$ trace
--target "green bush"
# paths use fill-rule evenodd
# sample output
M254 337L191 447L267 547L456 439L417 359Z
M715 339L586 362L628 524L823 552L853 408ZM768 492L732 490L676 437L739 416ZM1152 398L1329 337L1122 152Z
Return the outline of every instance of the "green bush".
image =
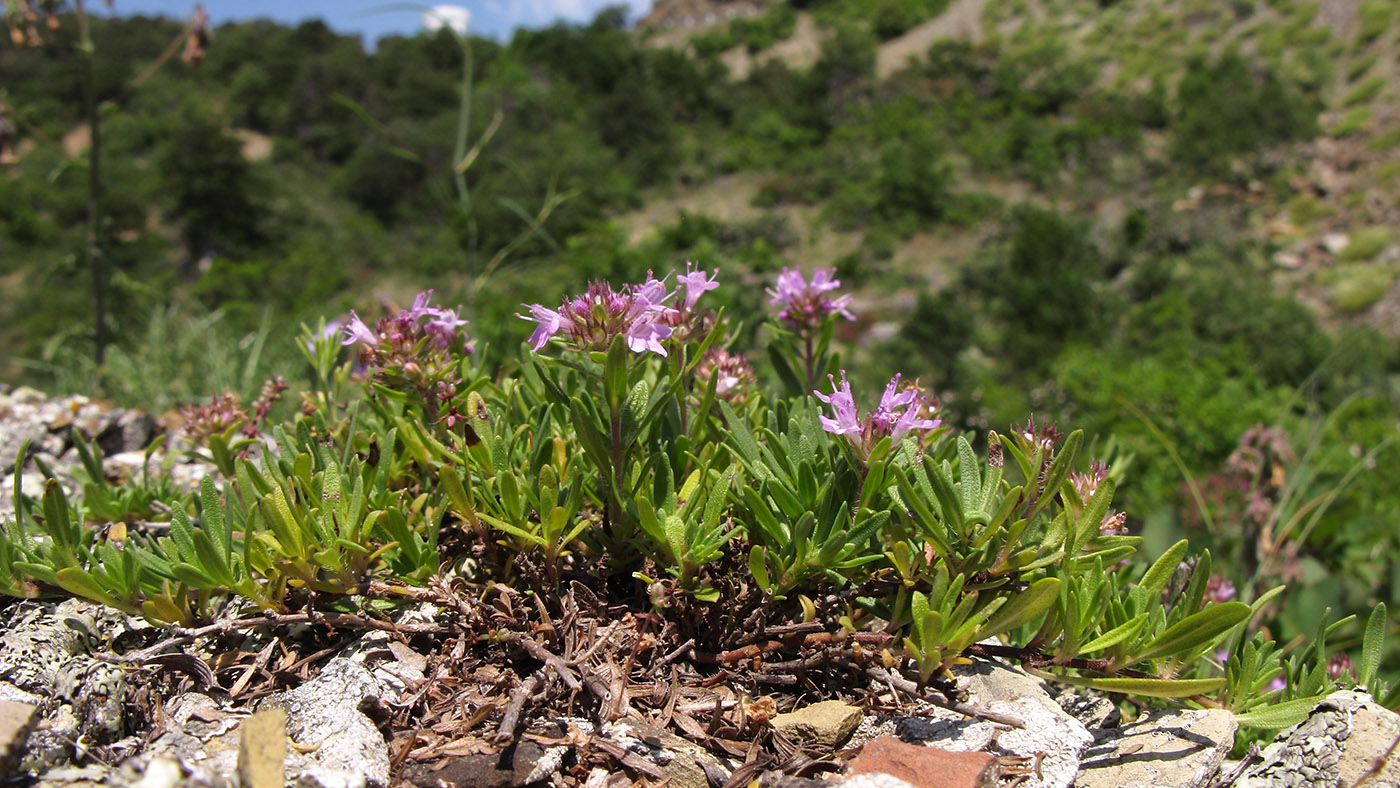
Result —
M1365 0L1361 5L1358 13L1360 20L1357 36L1359 43L1368 44L1383 35L1389 28L1394 11L1394 4L1386 0Z
M1218 167L1231 155L1255 152L1282 142L1314 136L1317 131L1317 102L1270 72L1253 69L1238 54L1228 53L1212 64L1198 59L1190 65L1177 90L1177 116L1173 125L1173 153L1179 160L1196 167Z
M797 11L787 3L777 3L758 16L746 17L742 16L734 18L729 25L729 32L736 44L743 44L752 55L770 48L778 42L792 36L797 20Z
M1342 138L1362 131L1373 115L1372 107L1367 106L1355 108L1349 111L1327 131L1333 138Z
M1392 272L1379 267L1356 264L1339 267L1330 272L1329 298L1334 307L1344 313L1356 313L1368 309L1387 294L1395 278Z
M1357 104L1373 100L1387 84L1385 77L1381 76L1376 76L1359 83L1346 93L1342 101L1343 107L1351 107Z
M1376 226L1358 230L1353 233L1348 244L1338 255L1339 260L1345 262L1354 262L1367 261L1375 258L1390 245L1393 238L1391 230L1387 227Z

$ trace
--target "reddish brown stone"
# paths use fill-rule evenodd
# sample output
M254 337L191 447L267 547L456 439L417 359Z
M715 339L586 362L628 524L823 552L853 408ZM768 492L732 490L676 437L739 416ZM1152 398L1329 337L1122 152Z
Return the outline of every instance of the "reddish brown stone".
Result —
M996 784L996 770L993 756L983 752L954 752L921 745L908 744L892 736L883 736L866 744L860 755L849 764L848 774L883 773L903 780L919 788L985 788Z

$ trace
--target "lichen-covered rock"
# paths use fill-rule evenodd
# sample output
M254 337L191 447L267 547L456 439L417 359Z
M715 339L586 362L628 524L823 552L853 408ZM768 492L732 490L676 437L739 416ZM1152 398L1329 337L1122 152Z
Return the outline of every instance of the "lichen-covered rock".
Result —
M1325 698L1303 723L1281 733L1263 751L1263 762L1250 770L1238 784L1241 788L1316 788L1357 785L1400 786L1400 758L1395 757L1395 745L1400 736L1400 716L1380 706L1366 692L1338 691Z
M1121 729L1108 731L1099 743L1086 752L1075 784L1076 788L1202 788L1214 778L1232 746L1237 725L1232 714L1224 710L1159 710Z
M71 758L75 745L116 742L124 732L123 710L126 684L123 670L90 657L90 650L98 637L98 621L85 610L92 606L73 599L57 605L28 602L16 603L4 612L0 633L0 699L36 704L45 712L41 729L30 735L22 768L31 773Z
M271 696L258 705L262 708L283 708L288 718L287 732L292 745L287 772L290 781L303 788L384 788L388 785L390 767L387 742L363 709L378 705L385 690L377 679L361 665L339 657L328 662L316 678L293 690Z
M956 752L987 752L999 758L999 768L1004 773L1025 768L1023 788L1069 788L1078 773L1081 755L1093 742L1093 737L1083 724L1062 709L1048 691L1044 681L996 661L978 661L955 670L959 688L967 691L970 705L1014 717L1025 723L1023 730L976 719L930 705L921 707L918 716L867 717L853 737L853 743L862 743L884 735L897 735L900 739Z

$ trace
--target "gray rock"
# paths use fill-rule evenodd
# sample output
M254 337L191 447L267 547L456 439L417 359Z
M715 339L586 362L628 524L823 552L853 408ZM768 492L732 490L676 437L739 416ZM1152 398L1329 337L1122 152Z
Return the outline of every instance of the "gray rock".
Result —
M1086 752L1075 784L1076 788L1203 788L1215 777L1232 745L1237 726L1232 714L1224 710L1159 710L1128 726L1112 731L1097 745Z
M710 788L709 773L728 775L733 767L723 764L710 752L687 740L634 718L629 718L602 726L598 734L631 752L647 759L658 766L669 780L668 785L678 788Z
M156 432L157 423L155 417L143 411L133 410L120 411L110 425L97 437L97 441L105 455L140 451L149 445Z
M125 673L119 668L93 659L89 651L99 632L97 621L88 611L99 607L79 600L67 600L59 604L22 602L8 608L0 633L0 698L33 703L43 709L44 721L29 739L22 769L34 773L69 760L77 745L114 743L124 732Z
M235 774L238 765L239 727L245 716L226 709L209 696L198 693L186 693L171 700L151 743L141 759L153 763L158 759L179 764L185 772L200 781L209 782Z
M7 421L0 425L0 473L13 474L19 453L26 441L30 443L32 451L38 448L38 444L48 434L48 428L41 421Z
M1116 728L1121 724L1121 713L1115 703L1109 699L1101 696L1082 694L1071 692L1061 692L1055 699L1062 709L1077 719L1092 731Z
M955 670L959 687L968 692L970 705L1021 719L1026 728L1016 729L988 721L973 719L930 705L920 707L917 716L867 717L853 737L853 744L868 742L882 735L893 734L907 742L920 743L955 752L984 751L1029 765L1038 764L1021 784L1025 788L1068 788L1078 773L1081 755L1093 742L1093 737L1083 724L1062 709L1051 696L1044 681L996 661L979 660Z
M1338 691L1325 698L1302 724L1280 733L1263 751L1263 762L1250 770L1237 785L1242 788L1315 788L1358 785L1400 786L1400 758L1393 757L1392 749L1400 736L1400 716L1380 706L1366 692Z
M292 751L288 758L288 779L300 788L384 788L388 785L390 767L387 742L362 709L378 703L384 689L367 669L344 658L335 658L328 662L316 678L291 691L271 696L258 705L262 708L280 707L286 710L288 717L288 734L292 742Z
M850 737L865 715L861 709L839 701L831 700L816 703L773 717L771 724L777 731L793 741L814 743L824 747L836 747Z

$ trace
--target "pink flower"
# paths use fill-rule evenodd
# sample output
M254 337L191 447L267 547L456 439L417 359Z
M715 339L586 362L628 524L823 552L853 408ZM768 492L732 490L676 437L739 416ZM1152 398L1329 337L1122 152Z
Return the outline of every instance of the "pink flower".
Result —
M859 434L863 429L846 374L843 369L841 382L838 386L833 378L829 375L834 391L830 396L817 391L812 392L816 397L825 403L831 405L836 417L835 419L819 416L823 429L833 434L842 435Z
M896 375L888 384L876 409L862 416L855 403L846 374L842 371L841 383L837 384L834 377L829 376L834 390L830 395L817 391L812 392L818 399L831 406L835 417L818 416L823 429L834 434L847 436L855 446L868 454L879 441L888 436L894 443L898 443L913 430L924 431L935 429L942 425L942 420L935 418L921 418L921 414L935 412L938 406L915 385L899 390L900 375Z
M342 327L345 335L342 345L348 345L360 343L372 346L377 344L379 338L351 309L350 320Z
M687 274L677 276L678 283L685 288L686 294L682 309L687 312L692 311L700 296L709 291L720 287L715 278L708 277L703 269L690 270L693 263L687 262ZM718 276L718 267L712 271L711 276Z
M646 282L616 290L606 282L594 281L583 295L564 299L557 311L549 309L540 304L523 305L529 309L530 315L516 315L536 323L537 327L530 339L534 350L539 351L552 336L563 335L578 350L606 350L616 336L623 336L629 348L635 352L650 351L666 357L667 350L661 343L672 336L674 330L668 323L678 311L664 302L675 294L667 291L664 281L655 279L649 272Z
M853 297L849 294L832 299L824 294L840 286L840 281L832 278L835 269L820 269L814 272L809 284L797 268L784 267L778 276L775 288L771 288L766 291L770 296L770 305L783 307L777 318L793 329L804 332L814 330L829 316L838 315L854 321L854 316L847 308Z
M711 348L697 366L695 372L696 381L707 386L712 377L719 377L715 383L717 396L724 399L729 399L754 382L754 371L746 358L741 355L732 354L722 348Z
M539 304L529 305L530 313L530 319L534 320L538 325L528 341L532 344L533 350L538 351L546 344L549 339L559 332L562 324L562 317L560 313L546 308Z

